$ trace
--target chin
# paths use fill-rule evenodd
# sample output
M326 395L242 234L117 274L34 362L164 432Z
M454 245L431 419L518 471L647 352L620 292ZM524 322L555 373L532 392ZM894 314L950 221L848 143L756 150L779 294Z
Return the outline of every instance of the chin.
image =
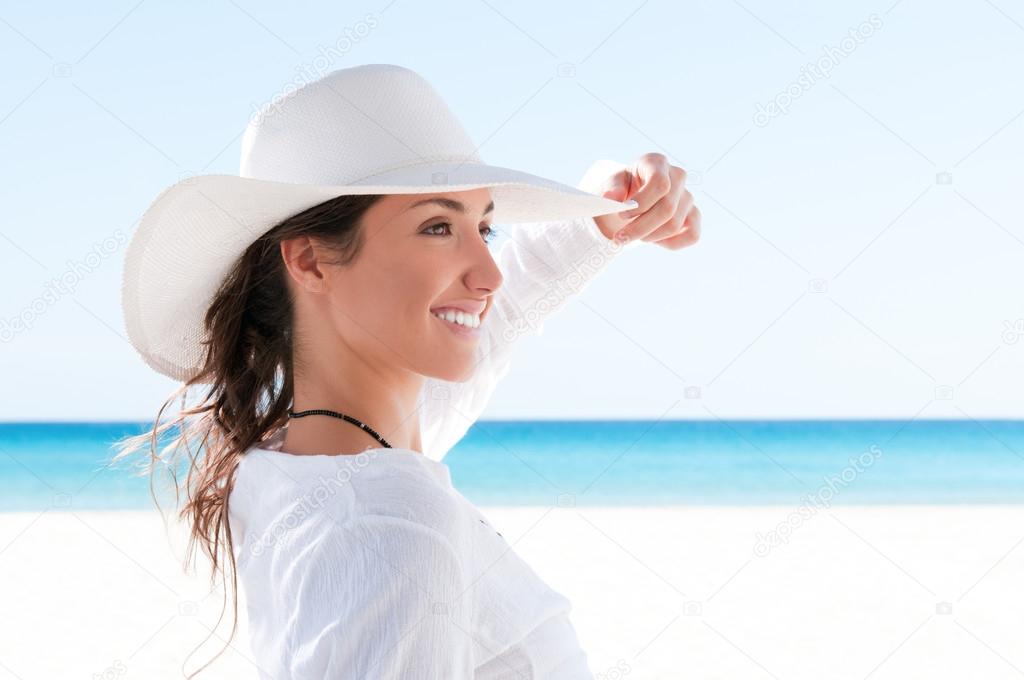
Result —
M469 358L463 362L458 362L446 361L444 366L434 366L433 369L425 374L425 376L450 382L462 383L470 380L473 376L476 365L476 361L475 356Z

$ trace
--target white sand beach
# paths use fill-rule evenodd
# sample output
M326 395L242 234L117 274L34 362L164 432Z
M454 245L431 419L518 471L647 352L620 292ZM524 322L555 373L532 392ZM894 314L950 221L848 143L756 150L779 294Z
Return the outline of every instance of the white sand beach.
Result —
M484 514L539 574L573 601L573 620L597 678L965 678L1020 678L1024 666L1024 506L834 506L807 517L793 517L787 542L772 546L760 538L787 521L794 507L483 507ZM5 611L0 632L0 680L40 678L182 678L219 652L230 629L230 608L218 627L221 593L210 594L207 574L185 575L181 569L183 534L178 526L168 540L156 511L94 512L53 509L44 513L0 513L0 597ZM242 601L240 626L230 648L198 678L256 678L249 648Z

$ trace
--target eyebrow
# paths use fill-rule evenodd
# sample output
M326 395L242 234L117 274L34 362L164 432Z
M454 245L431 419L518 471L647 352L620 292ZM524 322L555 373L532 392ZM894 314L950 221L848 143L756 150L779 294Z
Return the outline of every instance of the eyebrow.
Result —
M415 202L405 210L408 211L421 206L431 204L436 205L464 214L468 211L462 202L452 199L440 197L434 197ZM495 203L491 201L482 214L485 216L493 211L495 207Z

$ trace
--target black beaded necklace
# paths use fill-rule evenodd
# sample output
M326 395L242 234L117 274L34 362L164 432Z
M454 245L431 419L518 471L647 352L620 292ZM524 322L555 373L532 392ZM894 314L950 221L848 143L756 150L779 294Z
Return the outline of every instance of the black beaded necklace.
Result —
M373 436L386 448L393 448L381 435L364 423L353 417L333 411L325 409L311 409L298 412L288 411L289 418L298 418L313 415L325 415L342 419L359 427Z
M289 418L297 418L312 415L327 415L333 417L339 418L358 426L373 436L386 448L392 448L378 433L368 426L357 419L337 412L325 409L312 409L299 412L288 411ZM498 536L503 538L502 534L494 529L484 520L478 518L480 522L489 527L498 534Z

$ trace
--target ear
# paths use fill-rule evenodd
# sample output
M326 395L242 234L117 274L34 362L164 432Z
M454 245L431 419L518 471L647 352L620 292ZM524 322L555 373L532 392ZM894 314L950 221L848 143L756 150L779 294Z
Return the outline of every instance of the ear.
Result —
M280 252L288 275L295 285L304 290L315 293L319 293L324 291L326 283L322 265L324 252L321 246L305 235L291 238L280 241Z

